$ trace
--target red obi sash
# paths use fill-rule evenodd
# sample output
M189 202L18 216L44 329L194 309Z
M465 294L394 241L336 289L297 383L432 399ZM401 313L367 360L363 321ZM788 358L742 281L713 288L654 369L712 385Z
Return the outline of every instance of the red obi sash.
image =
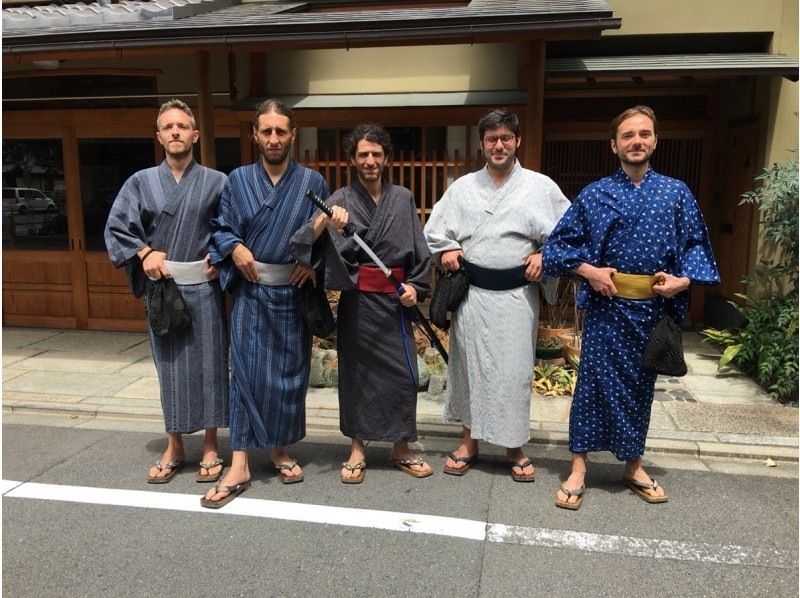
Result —
M384 274L380 269L374 266L359 265L357 287L359 291L382 293L395 293L396 289L390 280ZM404 267L395 267L390 269L395 278L401 283L405 281L406 273Z

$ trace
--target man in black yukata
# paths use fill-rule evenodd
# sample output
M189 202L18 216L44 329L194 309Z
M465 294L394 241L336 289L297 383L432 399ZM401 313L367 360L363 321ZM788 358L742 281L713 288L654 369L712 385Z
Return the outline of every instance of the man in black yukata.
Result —
M137 172L126 181L111 208L105 230L105 240L111 261L116 267L139 268L153 281L167 276L174 279L184 299L192 320L190 328L158 337L149 330L150 342L159 380L162 406L168 438L167 448L148 474L148 483L168 483L183 465L185 457L182 435L205 429L202 460L195 479L199 482L214 482L221 477L224 466L217 453L217 428L228 426L228 372L227 327L217 270L209 262L211 237L210 220L215 213L226 175L195 163L192 152L199 135L192 112L184 102L173 98L161 106L157 120L156 138L165 150L165 160L158 166Z
M321 213L293 238L293 247L300 263L311 263L311 243L322 235L325 242L325 284L327 288L342 290L337 313L338 341L340 430L351 439L351 452L340 473L342 483L355 484L363 482L366 469L365 440L392 442L389 459L394 466L416 478L429 477L433 469L413 452L408 443L417 441L416 412L418 377L415 340L408 308L425 299L430 289L430 254L423 236L414 198L408 189L388 183L383 173L392 152L391 138L384 127L366 122L355 127L344 142L344 148L358 179L334 193L327 202L333 209L333 221ZM400 294L351 237L328 233L332 229L341 229L347 221L402 283L404 291Z

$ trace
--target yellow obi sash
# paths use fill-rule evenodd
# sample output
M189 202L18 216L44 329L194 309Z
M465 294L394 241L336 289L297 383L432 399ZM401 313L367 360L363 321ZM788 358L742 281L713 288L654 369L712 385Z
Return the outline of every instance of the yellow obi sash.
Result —
M654 298L658 295L651 289L655 285L659 278L653 275L647 275L629 274L616 272L612 274L612 279L617 291L617 296L622 298L631 299L649 299Z

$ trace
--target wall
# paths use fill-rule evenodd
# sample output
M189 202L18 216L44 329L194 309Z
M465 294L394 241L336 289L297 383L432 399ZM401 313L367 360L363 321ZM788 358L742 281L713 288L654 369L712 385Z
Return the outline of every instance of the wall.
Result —
M374 48L336 49L269 53L267 57L267 88L273 94L336 94L465 91L517 89L517 53L515 44L480 44L474 46L460 45Z

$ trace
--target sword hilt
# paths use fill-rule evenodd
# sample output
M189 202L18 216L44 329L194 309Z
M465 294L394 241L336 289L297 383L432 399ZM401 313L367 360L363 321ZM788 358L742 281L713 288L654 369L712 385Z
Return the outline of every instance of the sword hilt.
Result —
M332 209L315 193L311 190L307 190L306 196L312 203L330 218L333 214ZM351 237L355 232L355 227L352 223L348 223L343 230L344 237Z

